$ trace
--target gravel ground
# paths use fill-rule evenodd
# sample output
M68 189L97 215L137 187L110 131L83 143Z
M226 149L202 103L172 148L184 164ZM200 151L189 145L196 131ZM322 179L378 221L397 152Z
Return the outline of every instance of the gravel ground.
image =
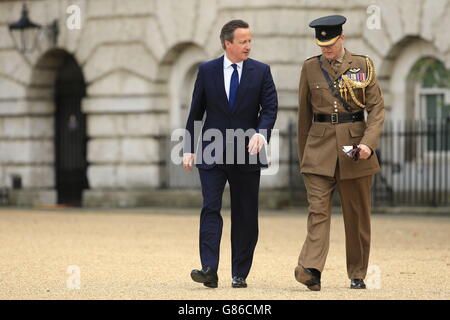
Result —
M244 299L450 299L450 216L429 217L409 215L374 215L372 219L372 248L369 264L380 270L381 289L350 290L345 266L344 228L341 214L333 214L330 249L322 280L322 292L312 292L296 282L293 273L301 247L306 235L306 215L304 210L266 211L260 213L260 235L251 272L247 280L249 287L245 289L231 289L230 260L230 227L229 212L224 210L224 224L219 271L219 289L210 289L193 282L189 275L191 269L200 267L198 252L198 210L186 209L81 210L0 209L0 299ZM73 278L67 270L72 264L80 267L80 289L68 289L67 281Z

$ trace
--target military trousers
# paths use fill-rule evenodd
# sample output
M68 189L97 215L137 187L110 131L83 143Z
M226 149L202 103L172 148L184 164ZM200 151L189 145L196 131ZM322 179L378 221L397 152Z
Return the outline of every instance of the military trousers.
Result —
M330 224L333 192L337 188L340 198L343 215L345 230L347 272L349 279L359 278L364 279L367 272L370 248L371 226L370 222L371 210L371 189L372 175L359 178L342 180L339 176L339 169L337 165L335 176L331 177L305 173L303 174L309 205L309 212L307 224L307 236L298 259L298 263L306 268L314 268L323 271L329 249L330 231Z

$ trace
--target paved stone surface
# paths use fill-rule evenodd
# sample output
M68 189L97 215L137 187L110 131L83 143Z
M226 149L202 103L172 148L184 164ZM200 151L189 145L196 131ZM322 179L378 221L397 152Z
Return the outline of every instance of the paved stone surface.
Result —
M266 211L260 213L260 235L252 270L247 280L249 285L248 289L232 289L230 275L230 227L229 212L225 210L218 289L209 289L191 281L189 274L191 269L199 267L198 246L198 210L187 209L79 210L41 210L0 209L0 299L450 299L450 293L450 217L430 217L407 215L374 215L372 222L373 231L370 264L378 267L380 271L381 289L361 290L350 290L345 265L344 229L341 215L335 214L332 219L331 246L322 280L322 292L311 292L294 280L294 272L300 248L306 235L306 216L304 210ZM80 267L80 289L67 289L67 282L72 276L67 271L72 264Z

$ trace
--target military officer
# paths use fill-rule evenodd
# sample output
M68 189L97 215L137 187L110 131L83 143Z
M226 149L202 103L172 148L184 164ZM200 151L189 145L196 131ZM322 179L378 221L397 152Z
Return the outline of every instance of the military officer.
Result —
M371 183L372 175L380 171L378 160L375 152L384 122L384 106L382 94L376 78L372 60L366 56L352 53L344 47L344 35L341 27L346 21L345 17L338 15L321 17L311 22L309 26L315 29L316 44L321 48L322 54L308 59L303 63L299 87L298 142L300 169L306 186L309 205L309 212L307 224L307 236L299 256L298 265L295 269L295 278L311 290L318 292L321 288L321 277L329 247L330 221L333 191L337 187L340 197L345 229L347 273L350 280L350 288L365 289L364 279L367 273L370 245ZM343 150L345 146L352 151L348 153Z

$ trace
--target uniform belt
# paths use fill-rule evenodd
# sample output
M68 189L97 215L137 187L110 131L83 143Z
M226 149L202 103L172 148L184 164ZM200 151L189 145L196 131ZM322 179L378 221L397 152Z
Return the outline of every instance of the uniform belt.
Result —
M343 113L321 114L314 114L313 117L314 122L326 122L334 124L345 123L351 122L364 121L364 111L359 111L361 112L351 113Z

